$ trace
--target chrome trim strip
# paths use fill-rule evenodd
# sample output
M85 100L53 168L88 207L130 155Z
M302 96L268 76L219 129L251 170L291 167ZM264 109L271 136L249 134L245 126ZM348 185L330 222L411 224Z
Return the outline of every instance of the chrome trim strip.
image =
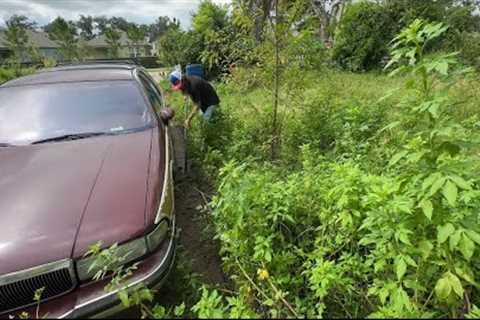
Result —
M63 269L68 269L71 276L74 275L71 279L73 284L76 285L76 279L75 274L73 268L73 262L70 258L58 261L49 263L24 270L14 272L0 276L0 286L10 284L19 281L28 279L47 273L57 271Z
M41 299L41 303L55 299L73 291L77 287L78 281L75 273L73 260L69 259L61 260L49 263L39 266L24 270L19 271L4 275L0 277L0 286L11 284L19 281L26 280L40 276L46 274L64 269L68 270L70 278L72 285L68 290L56 295ZM37 303L32 301L32 303L18 307L13 309L2 311L3 316L4 315L19 309L31 307ZM26 273L29 276L25 276Z
M167 192L171 178L171 171L172 163L170 154L171 152L169 128L168 126L165 126L165 151L166 149L165 162L164 179L161 198L159 206L155 220L155 224L159 223L160 221L165 215L162 211L164 205L167 197Z
M74 312L86 306L116 294L122 290L128 289L144 281L160 270L164 265L166 261L169 257L169 253L170 253L174 244L175 238L175 231L176 221L175 216L172 221L172 230L169 245L167 249L166 254L158 265L153 271L141 278L118 289L114 290L94 299L74 307L75 308L58 317L59 319L66 318Z

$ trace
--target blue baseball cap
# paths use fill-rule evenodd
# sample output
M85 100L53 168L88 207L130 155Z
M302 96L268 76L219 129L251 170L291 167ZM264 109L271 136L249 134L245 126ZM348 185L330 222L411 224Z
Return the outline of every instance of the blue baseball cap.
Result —
M182 75L181 71L177 70L176 70L172 72L171 72L169 77L172 87L173 90L180 90L182 87L182 83L181 78L182 80Z

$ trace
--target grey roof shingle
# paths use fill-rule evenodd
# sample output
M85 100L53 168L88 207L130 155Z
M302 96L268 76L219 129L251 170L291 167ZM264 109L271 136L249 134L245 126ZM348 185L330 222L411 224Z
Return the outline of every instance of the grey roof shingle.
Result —
M54 41L50 40L47 34L48 33L37 31L31 30L27 30L27 35L29 39L29 44L39 48L60 48L59 44ZM4 49L8 47L5 36L5 31L4 29L0 29L0 49Z
M29 39L29 44L39 48L59 48L60 46L56 41L50 40L47 33L45 32L31 30L27 30L27 34ZM85 45L96 48L108 48L109 44L107 43L105 35L100 35L89 41L85 41ZM128 38L126 32L120 31L120 37L119 42L122 47L132 46L131 42ZM0 28L0 50L9 48L8 47L5 37L5 30ZM149 46L149 42L145 40L141 42L140 41L139 46Z

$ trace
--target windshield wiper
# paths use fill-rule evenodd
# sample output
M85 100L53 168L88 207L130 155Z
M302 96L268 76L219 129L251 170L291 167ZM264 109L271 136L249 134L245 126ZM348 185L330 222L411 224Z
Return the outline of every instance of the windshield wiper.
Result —
M11 147L15 146L15 145L8 143L0 143L0 148L3 147Z
M88 138L92 137L105 135L109 135L109 133L103 132L92 132L88 133L85 133L69 134L43 139L36 141L35 141L30 144L41 144L51 142L65 141L72 140L76 140Z

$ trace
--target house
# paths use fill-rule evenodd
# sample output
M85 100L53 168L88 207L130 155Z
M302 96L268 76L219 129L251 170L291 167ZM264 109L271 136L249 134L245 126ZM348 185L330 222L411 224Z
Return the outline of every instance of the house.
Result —
M26 32L29 40L28 45L37 48L41 56L48 58L52 58L60 61L61 57L59 51L60 46L56 42L49 39L48 35L44 32L32 30L27 29ZM7 58L11 53L7 43L5 34L5 30L0 29L0 62ZM31 57L27 55L23 58L23 62L30 62Z
M26 30L29 41L28 45L37 48L41 56L48 58L52 58L62 62L63 58L60 52L60 46L56 41L50 40L46 32L31 30ZM118 58L148 57L152 56L155 51L153 45L146 39L138 43L134 43L130 40L125 32L119 31L120 34ZM110 58L110 46L105 35L100 35L89 41L79 39L78 43L82 58L87 59L105 59ZM0 64L12 54L8 46L5 35L5 30L0 29ZM26 54L21 62L28 63L32 62L30 55Z
M148 42L147 37L142 41L138 43L134 43L130 40L125 32L119 31L120 34L118 58L129 58L138 57L151 56L153 52L153 48L152 44ZM107 38L104 34L98 36L90 41L86 41L85 45L89 48L88 58L96 59L100 59L109 57L110 44L109 46Z

